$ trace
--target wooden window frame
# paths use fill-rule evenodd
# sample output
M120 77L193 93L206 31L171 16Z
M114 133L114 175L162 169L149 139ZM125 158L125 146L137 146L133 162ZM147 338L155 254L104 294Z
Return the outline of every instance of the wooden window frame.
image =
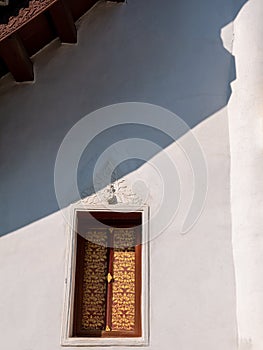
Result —
M74 312L75 288L76 261L77 255L77 236L76 229L78 212L98 212L107 214L111 212L107 209L95 206L83 207L83 205L76 204L71 206L70 211L70 216L68 228L68 233L67 262L65 284L65 294L61 342L61 346L147 346L149 339L149 289L149 268L148 225L149 207L144 205L139 207L131 205L115 205L112 210L122 213L126 213L137 212L141 214L142 223L141 226L141 236L142 244L137 246L137 252L140 256L140 279L139 283L140 293L140 300L137 299L136 304L137 311L136 313L138 318L136 331L132 334L129 332L108 332L99 337L87 336L83 335L79 336L74 335Z

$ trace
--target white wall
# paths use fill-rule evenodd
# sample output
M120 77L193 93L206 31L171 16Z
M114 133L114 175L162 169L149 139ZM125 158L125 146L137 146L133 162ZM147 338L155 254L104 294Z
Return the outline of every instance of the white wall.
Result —
M234 255L235 259L237 284L238 325L240 342L240 349L262 350L263 342L262 326L263 322L263 257L263 243L262 226L263 208L262 204L263 186L262 182L263 160L262 98L263 84L262 66L263 54L263 46L262 42L263 26L261 19L263 12L262 1L256 0L247 2L234 24L235 28L234 54L236 58L237 74L237 79L233 84L233 93L229 107L229 116L231 151L231 185L233 236Z
M147 203L155 208L166 167L160 167L160 177L153 176L153 166L162 162L167 153L176 160L182 179L182 202L177 218L158 239L151 242L151 267L150 284L151 300L150 349L176 348L182 350L232 350L237 348L236 296L231 231L230 186L230 160L227 104L230 93L230 83L235 77L234 57L224 48L220 35L220 30L234 19L244 2L224 0L179 1L175 0L131 0L122 5L100 3L79 22L78 45L60 45L56 41L35 57L36 80L34 84L15 85L8 76L0 81L1 166L0 203L1 222L0 267L0 331L3 348L9 350L29 350L60 349L66 242L66 224L57 206L53 182L53 176L56 154L65 134L80 119L92 111L110 104L129 101L146 102L167 107L187 122L203 148L206 157L208 173L208 190L205 208L197 223L187 235L181 235L179 229L191 195L191 169L186 164L176 143L157 131L147 127L129 126L109 130L91 144L80 163L79 182L81 190L90 185L92 170L100 153L111 144L121 139L136 137L151 140L164 149L149 159L153 165L133 161L120 165L119 170L131 183L139 178L147 184L149 192ZM233 33L231 28L225 35L224 42L231 42Z

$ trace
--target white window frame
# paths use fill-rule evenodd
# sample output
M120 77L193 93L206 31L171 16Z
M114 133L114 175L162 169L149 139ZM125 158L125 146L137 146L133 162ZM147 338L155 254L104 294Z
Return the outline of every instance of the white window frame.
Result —
M76 220L76 213L79 211L84 211L91 212L102 211L109 212L110 210L102 206L87 206L83 207L83 204L73 204L70 209L70 222L67 229L68 238L66 266L65 287L65 292L63 314L61 344L63 346L79 347L90 346L148 346L149 342L149 242L149 207L146 205L129 205L117 204L111 209L121 212L140 212L142 215L142 259L141 263L142 269L142 277L141 308L142 336L134 338L110 338L76 337L72 337L73 327L74 289L76 262L76 234L75 230Z

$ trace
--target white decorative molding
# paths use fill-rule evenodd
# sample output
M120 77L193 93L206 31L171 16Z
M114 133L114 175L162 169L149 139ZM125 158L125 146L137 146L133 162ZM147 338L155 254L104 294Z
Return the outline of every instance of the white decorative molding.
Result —
M95 201L90 207L86 201L84 206L83 203L88 198L89 201L98 200L101 198L96 194L88 197L71 206L71 216L70 225L68 225L68 242L66 256L67 257L65 279L65 294L63 312L61 343L62 346L77 347L91 347L95 346L102 347L116 346L121 347L133 346L142 347L147 347L149 344L149 243L149 229L148 225L149 219L149 208L146 204L138 206L126 203L139 200L130 190L128 186L124 186L125 181L120 181L120 186L116 192L117 199L123 198L124 204L118 203L118 211L134 211L141 212L142 216L142 247L142 270L141 281L142 285L141 296L141 314L142 336L137 338L100 338L84 337L80 338L72 336L75 280L76 252L76 212L85 210L87 211L106 210L101 203L99 207L97 203L94 207ZM106 200L107 202L109 192L107 192Z
M138 194L134 193L124 178L120 180L117 180L113 183L108 185L104 188L92 194L92 188L85 190L82 194L83 199L81 199L81 203L85 205L114 205L118 204L129 205L140 205L145 204L142 200Z

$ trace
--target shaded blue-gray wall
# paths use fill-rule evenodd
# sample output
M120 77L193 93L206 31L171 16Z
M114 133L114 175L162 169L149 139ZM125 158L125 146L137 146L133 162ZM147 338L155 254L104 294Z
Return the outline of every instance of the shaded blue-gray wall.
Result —
M0 108L1 142L1 182L0 187L1 199L1 234L7 233L57 210L57 205L54 193L53 174L55 159L59 146L68 130L81 118L92 111L110 104L131 101L152 103L169 109L181 117L191 128L199 123L226 105L231 92L230 83L235 77L235 64L233 56L224 48L220 34L221 29L233 20L245 1L214 0L190 1L141 1L131 0L124 4L109 4L102 2L87 15L80 24L78 45L68 46L55 44L45 50L35 58L36 83L31 85L17 85L6 89L5 78L1 84L2 88ZM89 148L87 157L83 156L90 169L102 150L117 139L143 134L145 138L157 140L163 148L172 141L154 130L135 127L108 131L107 137L101 137ZM139 165L132 163L122 171L129 172ZM14 217L13 212L17 206L21 207ZM80 187L86 186L82 182L80 177Z

